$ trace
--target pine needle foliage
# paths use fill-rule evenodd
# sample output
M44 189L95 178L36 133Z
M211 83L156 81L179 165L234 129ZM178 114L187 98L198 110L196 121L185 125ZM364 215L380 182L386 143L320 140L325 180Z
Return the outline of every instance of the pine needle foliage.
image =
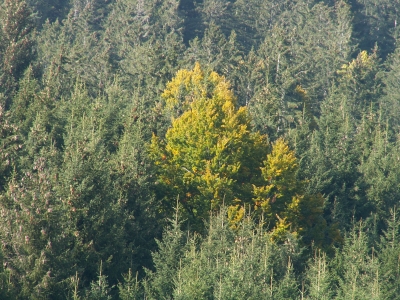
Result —
M296 277L293 271L293 262L297 261L301 251L295 238L285 245L278 245L272 242L269 234L260 227L254 227L252 220L247 217L241 223L240 228L235 230L230 227L225 208L221 208L220 212L211 216L204 237L197 235L187 235L185 245L180 249L181 253L173 265L169 265L168 272L172 273L162 279L169 281L164 283L163 287L170 287L169 292L164 288L164 294L157 299L291 299L297 299L299 295ZM156 271L158 264L164 265L173 253L165 250L167 245L163 243L157 255ZM163 272L157 275L157 271L144 285L150 287L160 287L152 280L153 276L160 276ZM175 244L173 240L167 238L164 243L171 242L171 246ZM150 300L155 297L147 294ZM177 229L172 228L171 234Z

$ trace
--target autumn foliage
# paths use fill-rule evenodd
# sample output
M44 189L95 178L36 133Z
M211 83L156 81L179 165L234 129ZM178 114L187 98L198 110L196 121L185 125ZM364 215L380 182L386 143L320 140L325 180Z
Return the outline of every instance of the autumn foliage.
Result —
M158 181L164 194L163 207L167 209L173 207L177 198L185 210L185 217L197 225L208 217L210 209L216 211L223 205L228 206L228 214L232 226L236 226L242 219L246 209L266 218L266 226L270 229L276 231L276 237L283 240L287 232L303 233L317 224L327 227L322 217L323 207L323 197L304 195L303 183L295 179L298 167L295 155L281 138L270 147L267 136L252 131L250 118L246 107L237 107L236 99L226 79L214 72L204 72L197 62L193 70L180 70L168 85L163 94L166 109L172 112L172 123L163 139L154 135L151 144L150 151L155 164L158 168Z

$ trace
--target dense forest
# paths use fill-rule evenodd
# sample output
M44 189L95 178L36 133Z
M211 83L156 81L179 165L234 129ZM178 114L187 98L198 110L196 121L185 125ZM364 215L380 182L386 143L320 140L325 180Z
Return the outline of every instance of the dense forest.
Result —
M0 299L389 299L400 299L400 225L398 204L400 199L400 50L399 44L400 0L0 0L0 261Z

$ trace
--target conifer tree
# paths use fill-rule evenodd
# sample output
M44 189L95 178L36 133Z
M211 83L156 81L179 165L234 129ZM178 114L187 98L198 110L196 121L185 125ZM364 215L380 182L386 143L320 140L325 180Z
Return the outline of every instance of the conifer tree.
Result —
M140 270L141 266L149 268L152 266L150 251L157 246L154 240L155 237L159 238L161 233L161 224L164 223L162 214L158 211L155 201L153 188L155 179L146 151L146 144L151 137L153 128L148 124L151 122L152 112L146 109L147 101L137 95L128 106L119 114L115 111L109 112L123 123L120 129L123 133L114 142L115 151L110 158L110 169L114 192L120 198L124 205L124 209L128 216L130 225L125 228L125 234L132 250L124 272L130 268L133 275ZM121 100L129 96L124 89L114 86L114 91L107 91L111 99L121 98Z
M175 228L168 230L167 245L163 244L157 256L156 273L151 276L161 276L165 287L172 287L172 295L164 289L163 298L185 299L298 299L298 283L293 271L293 265L298 262L300 251L296 239L292 239L290 243L283 245L278 245L272 242L269 235L261 227L255 226L248 215L239 228L233 229L229 224L225 208L210 217L204 237L197 235L188 235L173 264L168 264L168 273L164 268L157 275L157 267L162 261L162 266L166 266L170 258L178 252L172 252L175 242L179 235L173 235ZM146 297L153 300L156 295L146 293ZM155 284L150 280L144 283L150 287ZM158 299L162 295L158 294Z
M170 1L168 4L155 1L147 1L139 0L131 3L133 1L119 1L115 3L105 25L106 34L114 48L113 53L118 64L118 72L126 84L126 88L131 89L140 89L142 93L148 93L152 99L157 97L160 93L165 85L166 81L170 79L175 71L183 49L181 30L182 18L178 11L178 5L176 1Z
M342 299L361 299L366 298L377 299L381 299L380 284L380 275L378 267L378 259L374 250L375 249L370 250L365 231L361 222L359 224L355 225L346 238L343 249L338 253L336 258L334 261L335 273L333 279L336 275L338 285L337 298Z
M65 267L68 261L65 246L68 242L61 220L66 212L65 208L54 193L54 189L57 183L55 170L59 154L57 150L53 147L39 115L38 115L33 125L26 144L37 150L33 158L33 164L20 176L17 172L7 185L7 192L1 195L1 207L3 214L3 219L1 223L1 236L5 263L10 271L10 281L18 297L24 298L29 297L36 299L44 296L51 297L61 291L63 287L61 281L68 276L68 268Z
M82 85L77 84L76 88L69 102L65 103L63 112L67 117L63 156L63 162L58 171L60 175L56 192L68 208L63 220L65 229L71 240L68 246L71 257L70 259L76 266L71 276L78 272L78 276L82 285L86 286L97 277L97 266L102 260L104 274L109 280L112 286L125 270L122 262L130 252L130 246L126 242L124 228L126 224L127 217L124 207L124 199L120 199L118 193L113 188L114 184L111 179L110 156L106 146L107 131L105 127L106 117L110 107L103 98L98 98L93 102Z
M18 81L35 56L33 35L34 31L34 24L31 10L25 0L5 0L0 9L1 22L0 37L0 53L1 57L0 64L0 92L6 96L6 102L4 108L9 109L10 102L11 98L18 87Z
M123 281L123 282L118 284L119 294L118 294L120 299L122 300L126 300L139 299L143 298L141 292L142 292L140 283L138 280L137 276L133 277L132 273L130 268L128 274L124 276Z
M359 119L363 112L368 112L372 107L373 111L378 111L378 100L382 93L381 88L381 82L378 76L379 68L377 53L375 48L374 51L370 54L366 51L360 52L357 57L348 63L343 65L337 72L340 76L338 79L339 92L349 99L347 104L354 118Z
M70 0L28 0L28 4L29 4L33 12L37 14L36 18L38 19L39 27L47 20L52 23L58 19L59 21L63 20L68 13L71 5L72 4Z
M182 64L185 67L189 67L198 62L204 66L207 66L218 73L224 76L232 85L232 89L238 97L238 103L241 107L247 104L243 101L244 88L240 81L247 75L243 69L244 55L240 45L237 40L237 34L233 31L231 32L228 38L226 38L222 31L215 23L211 23L205 31L202 40L195 39L190 42L183 57L184 61Z
M321 3L312 5L305 1L300 1L292 4L291 8L278 15L275 22L271 23L268 28L268 33L263 39L255 53L250 53L246 65L250 65L248 72L250 79L249 85L250 91L249 108L257 129L268 134L273 141L291 128L301 124L308 118L319 115L321 100L326 96L341 65L347 61L352 50L350 42L351 32L350 17L347 5L340 0L335 7L329 7ZM310 56L310 51L315 54ZM338 33L332 36L332 32Z
M23 78L19 81L20 88L13 100L13 103L11 109L11 117L14 122L19 125L20 133L25 137L27 137L32 126L33 122L36 117L36 113L42 109L37 109L38 103L33 103L38 99L34 97L39 93L40 88L38 82L34 77L33 70L29 66Z
M360 198L364 200L363 189L356 189L356 183L361 174L357 168L358 154L355 147L354 134L356 126L351 115L350 107L347 103L348 99L341 95L340 91L333 90L330 95L321 105L321 115L317 122L318 129L308 134L308 145L304 145L300 131L295 131L293 134L299 133L299 136L293 138L299 158L300 166L300 178L308 178L308 184L307 191L312 194L321 193L326 198L325 213L328 218L329 223L333 223L337 222L341 225L348 224L354 212L361 213L360 207L366 204L365 201L356 201Z
M308 268L305 273L306 277L306 286L307 294L310 299L319 299L323 300L334 299L334 293L332 281L333 279L329 269L329 259L325 253L321 252L321 250L316 250L312 258L309 263Z
M0 167L0 191L4 191L8 181L11 177L18 160L18 153L22 148L22 143L21 138L19 135L19 130L18 126L11 122L10 117L10 113L5 110L4 105L0 104L0 141L1 159L2 161Z
M286 11L295 13L295 9L293 7L297 1L264 1L252 0L248 1L240 0L234 2L231 10L235 20L234 25L235 26L234 30L237 32L239 41L241 41L243 46L249 51L250 51L252 47L257 48L263 41L274 26L275 23L282 18L282 14Z
M47 85L41 86L33 76L31 67L29 67L20 82L20 88L14 98L9 114L14 123L18 128L18 133L21 144L20 148L21 152L18 159L15 164L17 174L21 175L28 170L30 170L33 163L43 148L47 148L51 146L61 150L63 143L63 138L65 119L59 110L61 102L54 101L54 88ZM34 125L40 129L41 135L37 138L32 133Z
M380 82L377 77L378 67L376 53L369 54L364 51L349 63L342 66L338 73L337 85L330 88L329 94L321 104L320 116L316 121L317 130L312 133L304 133L304 129L293 131L301 134L295 138L295 145L298 141L302 146L297 148L301 163L300 172L303 177L309 179L308 189L313 193L322 193L327 199L325 210L331 221L349 225L348 221L354 216L358 218L367 218L374 209L373 201L369 201L365 193L368 188L362 176L362 167L358 166L364 162L372 146L371 134L379 127L378 132L385 126L381 120L381 125L377 125L379 105L379 98L381 94ZM301 140L302 134L307 134L310 138L309 145L304 146L305 142ZM370 124L370 119L374 121L375 125Z
M383 93L384 93L380 99L380 106L382 110L382 114L388 119L389 127L393 129L394 131L398 130L400 122L399 116L397 112L399 111L399 103L400 96L398 92L397 86L399 85L400 76L399 71L400 73L400 49L397 47L394 52L390 55L385 63L386 70L381 74L383 85Z
M76 80L84 81L91 97L96 97L99 93L103 93L106 86L112 83L116 66L115 60L113 56L113 47L104 32L103 25L106 21L108 2L96 1L97 0L85 1L75 0L68 16L63 22L59 21L52 23L46 22L43 27L38 38L38 60L45 70L44 74L52 74L56 78L45 78L48 80L53 80L53 84L57 84L60 96L69 97L75 86Z
M107 281L107 276L103 275L102 272L102 264L101 262L98 277L98 279L92 282L91 281L90 289L86 294L86 299L101 300L111 300L112 298L110 294L110 288Z
M380 283L380 289L384 298L395 298L399 294L400 288L400 270L399 266L400 260L400 250L399 243L400 231L399 233L400 223L398 219L398 208L395 207L390 210L390 217L386 219L387 225L387 229L382 233L378 246L379 274L381 274Z
M379 48L379 56L384 59L385 59L387 55L393 52L396 46L396 40L398 33L398 26L397 24L400 13L398 0L391 1L385 0L380 1L368 0L353 0L348 2L352 6L352 10L354 17L353 23L354 29L353 37L358 44L359 49L362 50L371 51L377 44Z
M399 142L390 129L387 122L383 121L383 116L381 110L374 114L372 111L364 116L361 123L357 129L358 133L356 137L357 145L361 156L358 168L362 175L357 183L365 192L366 200L372 210L379 221L379 230L385 227L383 224L390 216L390 209L397 204L398 195L397 182L400 175L396 167Z
M152 255L155 269L155 273L150 270L146 270L147 278L144 284L145 295L150 299L167 299L172 297L173 292L177 278L177 271L179 267L181 257L186 248L186 237L184 232L180 229L181 223L180 206L178 202L175 213L175 218L170 220L171 225L164 229L162 240L157 240L158 248L159 250Z
M199 3L197 7L198 12L199 12L202 19L203 24L199 24L199 27L207 29L210 25L214 24L218 26L226 35L230 34L234 26L234 20L232 17L232 10L231 12L232 5L231 1L223 0L206 0Z
M71 93L71 88L75 82L71 82L75 79L68 72L68 62L70 62L68 55L70 49L67 42L69 38L66 29L58 20L53 23L47 22L43 25L37 37L37 50L38 54L37 59L38 64L42 67L42 72L41 77L43 86L47 86L47 91L54 100L59 100L63 97L70 97Z

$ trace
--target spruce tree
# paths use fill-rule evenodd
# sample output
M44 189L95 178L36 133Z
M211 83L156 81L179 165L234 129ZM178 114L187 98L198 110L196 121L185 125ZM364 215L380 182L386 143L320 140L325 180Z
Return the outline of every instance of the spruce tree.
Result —
M298 288L298 283L293 267L298 262L301 251L295 238L284 245L277 245L271 241L271 236L253 223L248 215L237 228L231 227L224 206L218 214L211 214L204 237L196 234L187 236L179 251L173 251L177 238L183 235L174 234L175 228L169 229L164 243L160 245L160 250L156 258L156 270L145 283L147 298L154 299L156 294L150 294L151 288L162 288L163 294L158 294L158 298L172 299L297 299L299 295ZM163 285L156 285L154 278L158 279ZM174 257L174 262L170 264L170 257Z
M71 6L71 0L32 0L28 0L28 4L29 4L33 12L37 14L36 19L37 19L38 27L40 28L42 24L49 20L51 23L57 20L62 21L68 13Z
M333 278L337 279L338 286L337 293L337 298L342 299L363 299L367 298L376 299L381 299L380 284L380 275L378 265L378 259L373 248L371 249L367 241L367 237L365 231L361 222L355 225L346 238L343 248L337 256L334 262L335 273Z
M315 250L314 256L309 260L308 268L305 273L306 279L306 293L309 299L319 299L323 300L334 299L334 286L332 281L333 279L329 269L329 258L325 253L320 250Z
M394 51L396 44L396 40L398 32L397 24L400 12L399 9L399 1L396 0L392 1L384 0L380 1L370 0L353 0L348 2L350 3L354 17L353 23L354 29L353 37L358 44L361 51L362 50L371 51L377 44L379 48L379 56L385 60L386 56Z
M29 297L33 299L38 299L43 296L51 297L63 290L62 282L68 274L67 268L64 267L68 260L65 256L67 238L61 221L67 209L59 200L54 192L57 182L55 170L59 155L58 151L52 146L51 141L44 127L39 114L34 122L26 144L37 150L33 158L33 164L25 170L24 174L15 174L8 184L6 193L1 195L1 205L4 217L1 223L1 235L3 246L4 260L10 270L11 282L18 296L22 298Z
M0 92L6 96L4 107L7 111L9 107L11 99L18 87L18 81L35 56L34 45L35 44L33 36L34 32L34 24L32 12L25 0L5 0L0 9L1 22L0 39L0 53L1 57L0 64Z
M386 219L387 227L381 236L378 247L379 251L378 257L379 263L379 274L381 274L380 289L384 298L396 298L400 290L400 270L399 265L400 261L399 232L398 208L396 207L390 210L390 217Z
M237 96L239 105L243 106L246 104L243 100L246 98L241 96L245 93L241 80L248 75L245 72L243 64L244 54L238 42L236 33L232 31L227 39L221 29L215 23L211 23L205 31L202 39L195 39L189 42L189 46L184 53L182 66L186 67L190 67L197 62L206 67L216 71L219 74L223 75L232 84L232 88Z
M144 289L146 298L153 299L171 299L175 285L178 278L178 271L182 254L186 248L186 237L184 232L180 229L181 223L180 206L178 202L177 203L174 219L169 220L171 224L164 229L162 240L157 241L159 251L152 253L155 271L146 270L147 278L144 283Z
M385 63L385 71L378 75L382 76L383 88L383 93L379 100L383 115L388 119L389 127L394 131L398 130L400 122L399 116L397 112L399 111L399 102L400 96L397 87L399 83L400 77L400 58L399 53L400 49L397 47L394 52L394 53L390 55Z
M104 273L108 278L112 286L125 270L122 261L129 255L130 247L126 243L124 231L127 219L124 209L124 203L113 188L114 184L111 179L110 156L106 146L107 131L105 127L106 118L109 107L102 97L93 102L82 85L77 84L75 91L69 102L65 102L64 113L67 117L65 144L63 154L63 162L59 169L59 181L56 192L68 208L68 212L64 216L63 220L65 229L70 239L68 247L71 256L70 261L75 264L74 275L76 271L83 286L87 286L97 275L96 267L102 260Z
M276 17L276 22L271 23L268 28L268 32L254 53L250 52L246 65L250 65L248 72L251 81L246 86L250 91L249 108L257 129L268 133L271 139L275 139L300 124L304 123L304 119L319 115L321 101L327 95L336 75L336 71L347 61L352 51L351 40L351 26L348 6L342 2L338 2L334 8L321 4L310 5L304 1L293 3L291 8L283 12ZM338 34L332 35L332 31ZM310 56L310 50L314 55Z

